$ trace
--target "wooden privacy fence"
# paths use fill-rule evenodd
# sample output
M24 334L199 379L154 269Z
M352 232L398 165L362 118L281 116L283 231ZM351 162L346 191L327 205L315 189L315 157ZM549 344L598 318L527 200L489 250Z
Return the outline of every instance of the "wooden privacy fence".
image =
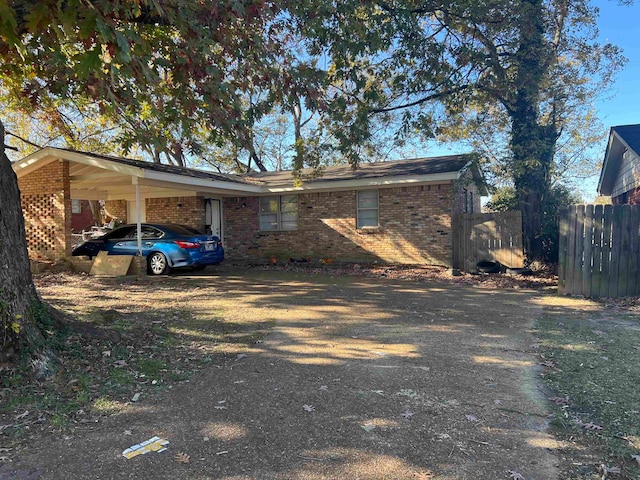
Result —
M559 269L559 293L597 297L615 297L640 295L640 205L572 205L563 213L560 220Z
M453 268L469 272L477 270L476 265L480 260L495 260L508 267L521 269L524 265L522 230L522 217L520 211L507 211L507 212L456 214L453 218Z

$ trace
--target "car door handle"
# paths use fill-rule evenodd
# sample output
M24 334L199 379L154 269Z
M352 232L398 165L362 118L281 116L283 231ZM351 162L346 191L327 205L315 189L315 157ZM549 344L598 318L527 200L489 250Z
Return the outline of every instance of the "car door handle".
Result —
M145 244L144 245L148 247L150 247L154 245L154 243L152 242L145 242Z
M117 244L116 242L116 246L124 246L124 242L118 242Z

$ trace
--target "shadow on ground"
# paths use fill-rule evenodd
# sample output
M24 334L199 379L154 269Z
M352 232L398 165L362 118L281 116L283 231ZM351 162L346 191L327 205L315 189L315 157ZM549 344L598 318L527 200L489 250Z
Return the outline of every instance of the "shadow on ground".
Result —
M222 275L169 277L122 285L107 281L88 282L89 294L107 296L118 287L130 293L125 301L120 296L116 307L133 314L151 307L144 300L151 290L174 309L186 309L196 318L215 303L221 321L251 321L275 325L265 340L237 356L219 362L173 390L130 406L126 411L75 431L73 437L62 437L50 443L35 443L32 450L14 463L15 472L37 468L43 479L84 478L116 479L127 478L216 479L500 479L518 471L525 479L557 479L554 439L545 433L547 413L535 380L536 363L529 326L541 313L540 299L534 292L493 290L445 285L409 283L362 278L294 275L280 272L229 272ZM169 450L126 460L120 455L125 448L156 435L170 440ZM187 300L176 303L171 296L175 291L188 292ZM179 463L174 457L179 452L189 455L189 463ZM52 301L73 304L74 300L52 297ZM156 308L167 307L155 299Z

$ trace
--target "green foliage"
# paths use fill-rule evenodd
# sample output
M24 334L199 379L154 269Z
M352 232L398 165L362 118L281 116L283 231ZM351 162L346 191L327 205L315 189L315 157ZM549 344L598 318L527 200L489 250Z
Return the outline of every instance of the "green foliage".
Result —
M329 55L334 62L328 70L330 82L340 93L327 107L330 126L338 130L339 150L355 164L359 159L358 150L351 147L371 138L371 118L402 112L398 138L415 137L467 141L490 161L492 177L514 185L522 212L527 254L535 259L541 255L542 224L545 210L538 200L546 197L554 181L566 175L567 170L587 163L587 172L594 162L584 151L604 134L593 116L592 103L607 87L624 62L619 49L609 44L598 44L595 24L598 12L585 0L574 2L545 2L541 0L495 1L452 1L445 5L403 0L363 2L354 1L326 2L320 13L304 23L312 34L312 51Z
M3 21L0 25L0 93L11 100L12 111L34 114L69 140L70 116L87 120L93 108L115 128L111 133L113 142L122 146L125 153L144 152L155 160L183 164L188 155L200 156L205 146L231 141L241 148L250 149L253 126L276 108L285 108L290 94L305 99L308 106L313 104L322 74L310 62L295 57L290 30L291 18L286 12L287 2L222 1L178 2L145 0L117 2L102 0L88 4L83 0L65 2L21 2L19 7L3 2ZM82 135L75 135L74 141L81 140Z

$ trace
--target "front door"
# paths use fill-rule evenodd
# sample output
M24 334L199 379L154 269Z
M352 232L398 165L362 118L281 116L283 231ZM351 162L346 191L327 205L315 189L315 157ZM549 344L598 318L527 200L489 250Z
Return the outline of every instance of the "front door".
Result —
M127 201L127 223L133 224L137 223L137 215L136 200L132 201ZM145 224L146 220L146 204L145 199L141 199L140 206L140 222Z
M206 232L222 239L221 203L220 199L205 199L205 222Z

